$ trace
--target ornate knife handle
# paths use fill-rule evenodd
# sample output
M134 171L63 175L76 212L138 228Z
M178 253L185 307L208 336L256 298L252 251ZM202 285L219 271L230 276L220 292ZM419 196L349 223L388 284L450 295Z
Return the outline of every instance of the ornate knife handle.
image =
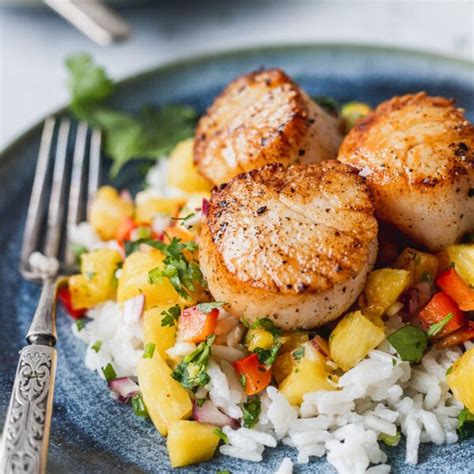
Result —
M21 351L9 407L3 432L0 461L0 470L1 474L25 473L42 474L45 470L52 412L52 407L56 362L56 350L48 345L33 344L23 348Z

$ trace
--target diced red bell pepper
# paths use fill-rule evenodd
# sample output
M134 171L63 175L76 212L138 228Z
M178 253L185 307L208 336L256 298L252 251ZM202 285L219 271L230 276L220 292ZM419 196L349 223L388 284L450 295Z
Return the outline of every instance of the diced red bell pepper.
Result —
M213 334L216 326L219 313L219 309L213 309L210 313L205 313L196 306L185 309L181 314L178 321L178 339L182 341L197 343L205 341L209 335Z
M265 365L259 362L258 354L254 353L246 357L237 360L232 364L235 370L242 380L245 379L245 384L244 388L247 395L253 395L258 393L265 389L270 384L272 376L271 369L267 369Z
M461 344L465 342L474 340L474 321L469 321L467 325L466 325L454 332L444 337L437 342L434 347L439 350L444 349L455 346Z
M135 229L137 225L134 220L130 216L125 216L118 226L115 233L115 238L121 246L125 240L130 240L130 235L133 229Z
M461 310L466 311L474 310L474 289L470 288L468 284L461 278L454 268L450 268L439 275L436 280L436 284L456 302Z
M445 336L457 330L466 324L468 320L466 314L461 311L456 303L449 295L442 291L435 294L419 314L420 322L426 331L432 325L438 323L450 314L453 314L453 316L446 325L435 337L438 338Z
M72 305L71 296L68 286L64 286L59 288L57 294L57 298L62 304L64 308L71 317L76 320L84 317L87 310L85 309L74 309Z

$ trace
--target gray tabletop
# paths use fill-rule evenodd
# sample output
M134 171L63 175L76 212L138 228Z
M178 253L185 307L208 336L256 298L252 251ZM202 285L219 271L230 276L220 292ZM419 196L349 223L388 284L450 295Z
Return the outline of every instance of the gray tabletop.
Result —
M210 2L176 0L133 7L122 7L120 11L131 25L132 35L128 42L110 47L98 47L43 6L30 9L0 8L0 14L0 148L4 147L16 136L45 115L67 102L63 59L70 53L82 51L91 53L97 61L105 65L113 77L119 78L168 61L204 52L261 44L276 44L302 42L352 42L400 46L436 52L474 60L474 2L470 0L459 1L455 0L407 2L394 0L314 1L242 0Z

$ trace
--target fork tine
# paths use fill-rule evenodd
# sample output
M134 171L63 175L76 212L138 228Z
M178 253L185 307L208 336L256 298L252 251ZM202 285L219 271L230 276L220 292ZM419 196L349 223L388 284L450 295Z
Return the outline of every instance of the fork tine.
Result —
M41 234L42 210L46 203L45 199L46 195L48 171L51 153L51 147L55 126L55 119L50 117L45 122L43 129L38 157L29 205L23 238L21 257L21 268L24 273L28 267L28 260L31 253L37 249L39 239Z
M91 139L90 152L89 171L88 192L87 208L89 210L97 190L100 184L101 158L101 133L99 129L94 129L92 135Z
M59 257L59 253L61 241L61 232L64 216L64 189L66 165L67 147L68 139L70 128L70 119L63 119L60 124L54 165L52 186L48 211L46 239L45 254L50 257Z
M73 225L78 224L81 220L82 214L81 197L84 195L83 190L85 182L84 179L84 171L86 144L87 141L88 127L86 123L82 122L78 126L76 136L70 185L69 202L67 213L67 224L66 235L68 235L69 230ZM74 264L75 258L68 237L66 240L66 249L65 258L67 264Z

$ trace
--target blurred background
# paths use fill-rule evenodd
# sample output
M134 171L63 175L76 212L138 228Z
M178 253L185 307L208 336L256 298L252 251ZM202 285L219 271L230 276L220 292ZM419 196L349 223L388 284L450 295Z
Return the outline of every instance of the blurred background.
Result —
M106 46L99 45L79 31L44 2L37 0L0 0L0 150L19 134L54 109L65 104L68 96L65 84L64 58L73 52L89 52L99 64L103 64L114 78L118 79L160 64L197 54L249 46L309 42L337 42L395 46L433 52L474 61L474 0L405 1L397 0L222 0L218 1L200 0L111 1L107 3L129 27L129 36L123 41ZM95 4L95 0L50 0L50 4L65 15L73 11L73 18L87 28L87 4ZM120 20L112 19L120 34L124 33Z

